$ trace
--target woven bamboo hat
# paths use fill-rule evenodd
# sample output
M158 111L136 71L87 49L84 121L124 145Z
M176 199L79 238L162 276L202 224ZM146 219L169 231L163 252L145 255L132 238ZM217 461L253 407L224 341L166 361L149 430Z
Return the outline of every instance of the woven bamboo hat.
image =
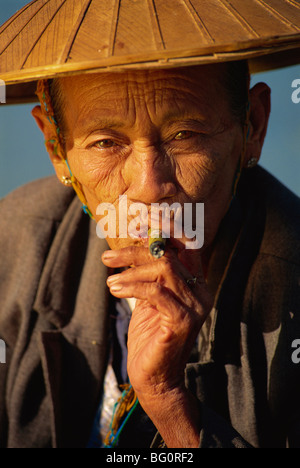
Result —
M300 0L33 0L4 24L0 29L0 77L7 85L8 102L24 102L33 100L37 80L79 73L100 72L133 68L163 68L222 62L232 60L248 59L252 72L300 63Z

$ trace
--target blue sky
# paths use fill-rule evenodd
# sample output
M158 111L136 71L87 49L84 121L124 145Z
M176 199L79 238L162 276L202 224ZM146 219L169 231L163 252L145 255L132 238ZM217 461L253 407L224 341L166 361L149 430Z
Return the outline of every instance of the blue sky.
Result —
M260 81L266 82L272 88L272 108L269 127L261 159L261 165L267 169L300 197L300 104L294 104L291 98L293 90L292 83L295 79L300 79L300 65L266 73L257 74L252 77L252 85ZM44 146L43 137L30 114L33 105L9 106L0 105L0 198L17 187L32 180L49 175L54 173ZM1 5L0 12L0 25L4 23L11 15L26 4L28 0L0 0Z

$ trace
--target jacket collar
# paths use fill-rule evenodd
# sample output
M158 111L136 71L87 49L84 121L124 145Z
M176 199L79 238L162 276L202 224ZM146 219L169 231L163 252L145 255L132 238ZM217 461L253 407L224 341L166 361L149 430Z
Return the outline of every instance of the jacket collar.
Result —
M96 234L96 224L83 214L76 197L72 202L58 228L52 243L42 272L36 297L33 308L56 328L74 336L96 340L100 338L98 332L101 328L102 318L107 309L108 291L106 286L107 268L102 264L101 255L108 247L106 241L99 239Z

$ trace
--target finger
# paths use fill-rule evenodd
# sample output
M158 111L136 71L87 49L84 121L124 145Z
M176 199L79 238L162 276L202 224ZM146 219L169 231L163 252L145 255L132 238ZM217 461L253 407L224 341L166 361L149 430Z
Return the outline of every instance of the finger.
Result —
M119 274L110 276L107 280L107 284L110 288L115 284L120 283L128 285L131 283L135 285L138 282L156 282L164 286L173 292L174 296L176 296L178 301L191 307L194 299L194 295L201 297L200 281L196 284L191 283L190 287L187 282L191 281L191 276L184 266L179 262L177 258L169 259L171 258L164 257L155 262L129 269Z
M169 279L176 277L176 280L180 279L180 277L184 279L188 279L191 275L188 274L178 260L172 259L165 257L157 261L141 265L134 268L125 270L121 273L109 276L106 283L111 284L117 281L128 282L132 281L135 282L139 281L146 282L152 282L156 281L162 284L166 284Z
M156 283L161 285L173 292L174 295L181 304L185 304L190 307L193 305L193 295L191 291L184 280L178 276L170 275L159 272L157 267L153 268L152 265L145 265L143 266L128 270L120 274L111 276L107 280L107 285L113 295L119 284L129 292L131 285L134 290L138 282L139 283Z
M137 299L149 301L147 302L153 306L167 318L172 323L181 321L185 318L187 314L195 315L200 320L204 321L209 310L194 298L190 298L189 305L184 304L175 297L174 296L171 291L160 284L155 282L146 283L140 282L134 284L132 283L121 283L119 282L112 285L110 290L113 295L120 298L128 298L133 297Z
M154 263L160 260L153 257L150 252L149 248L140 246L131 246L116 250L109 250L104 252L102 256L102 260L105 265L114 268L118 268L142 265L148 263ZM177 258L176 253L177 249L176 249L168 242L164 257L173 258Z
M105 265L114 268L118 268L134 266L142 265L156 260L152 257L148 249L144 247L136 246L131 246L118 250L109 250L104 252L102 256L102 260Z
M191 275L188 270L179 259L177 255L177 250L175 250L170 246L168 246L165 254L162 258L157 259L152 256L147 248L134 246L130 246L119 250L109 250L103 253L102 260L105 265L111 268L117 268L136 267L148 264L152 264L154 268L159 267L164 261L172 261L176 266L176 271L180 271L186 279L192 276Z

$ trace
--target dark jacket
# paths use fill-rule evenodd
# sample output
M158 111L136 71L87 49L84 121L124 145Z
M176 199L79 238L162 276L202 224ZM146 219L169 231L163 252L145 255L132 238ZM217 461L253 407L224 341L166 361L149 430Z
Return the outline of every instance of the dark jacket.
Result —
M12 193L0 203L1 230L0 235L0 337L7 344L7 364L0 364L0 446L5 447L86 447L99 402L106 365L108 349L109 321L107 312L109 297L105 281L108 272L101 262L101 254L107 247L106 242L96 237L96 224L83 214L79 202L71 189L64 188L55 178L51 177L28 185ZM273 447L300 446L300 365L291 361L293 340L300 339L300 203L296 197L262 169L256 167L243 176L238 195L222 223L216 239L207 282L215 297L215 305L199 336L199 349L186 367L186 383L198 397L202 422L200 447L247 447L245 440L254 447Z

